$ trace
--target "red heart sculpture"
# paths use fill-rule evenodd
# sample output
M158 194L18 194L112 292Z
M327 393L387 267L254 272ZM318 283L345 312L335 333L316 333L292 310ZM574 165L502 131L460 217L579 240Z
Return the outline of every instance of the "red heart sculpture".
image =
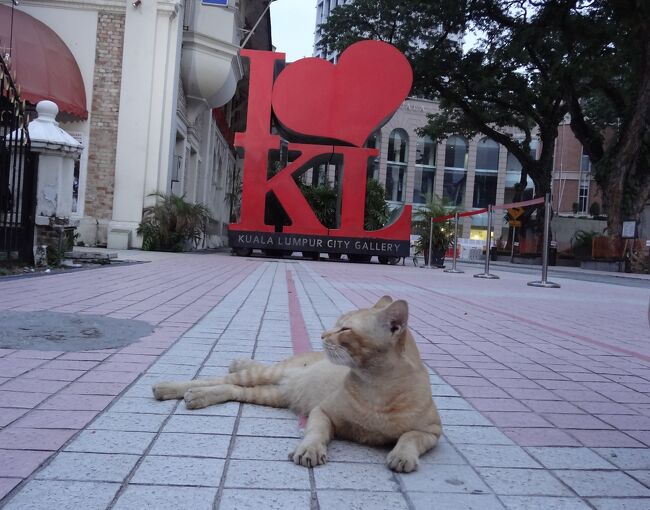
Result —
M274 84L272 102L275 115L285 129L295 134L311 136L350 143L359 147L363 145L372 132L384 124L397 109L409 93L413 77L412 70L406 57L389 43L368 40L353 44L344 51L335 65L318 58L303 58L287 66L279 75Z

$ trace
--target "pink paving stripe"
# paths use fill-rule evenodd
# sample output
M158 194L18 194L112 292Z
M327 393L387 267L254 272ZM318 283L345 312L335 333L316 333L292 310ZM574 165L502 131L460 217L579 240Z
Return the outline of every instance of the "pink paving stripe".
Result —
M291 272L287 271L286 276L288 291L289 305L290 327L294 354L298 354L311 351L311 347L308 334L301 310L292 274Z
M312 350L303 316L301 311L295 286L291 272L287 271L286 276L288 290L290 327L294 354L309 352ZM299 418L299 428L306 428L307 419L306 415Z
M559 334L569 337L584 343L598 346L611 351L631 356L650 363L650 356L631 350L567 331L529 319L520 315L513 314L459 297L447 295L437 291L411 283L414 287L443 296L448 299L458 301L473 306L479 307L492 312Z

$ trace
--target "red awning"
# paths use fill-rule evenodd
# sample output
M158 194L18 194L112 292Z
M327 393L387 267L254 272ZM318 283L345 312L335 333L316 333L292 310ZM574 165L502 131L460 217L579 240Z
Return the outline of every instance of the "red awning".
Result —
M0 51L5 55L11 47L11 70L16 72L16 82L21 88L21 98L35 104L44 99L54 101L61 111L82 119L88 119L85 89L81 73L74 57L67 46L55 32L42 22L17 9L13 9L13 31L12 27L12 8L5 5L0 5Z

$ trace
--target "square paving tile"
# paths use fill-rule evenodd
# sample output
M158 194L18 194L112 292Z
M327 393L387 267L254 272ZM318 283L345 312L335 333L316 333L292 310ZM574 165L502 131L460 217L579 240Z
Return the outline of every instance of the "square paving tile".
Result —
M500 496L507 510L531 510L535 509L544 510L591 510L590 506L582 500L578 498L562 497L530 496Z
M13 498L4 506L3 510L42 510L65 509L104 510L116 494L120 486L116 483L106 483L46 480L31 480L22 489L18 495Z
M16 486L22 481L22 478L2 477L0 480L0 501L7 494Z
M601 457L588 448L538 447L530 447L526 450L548 469L614 469L613 465L607 462Z
M74 435L76 431L63 429L36 429L13 427L8 427L0 431L0 448L20 450L46 450L53 451L57 450L69 439Z
M476 468L482 477L498 495L519 495L568 496L572 495L570 491L559 482L550 474L543 470L526 469L494 468L491 467L485 468Z
M648 510L650 507L650 498L627 498L623 499L617 498L590 498L589 501L597 510Z
M495 427L460 426L444 426L444 433L451 442L456 443L479 444L501 444L505 445L512 444L512 440L510 439Z
M478 445L458 444L457 447L462 454L466 457L471 465L483 467L542 468L525 450L518 446L498 445Z
M216 434L229 434L232 432L235 420L234 417L216 416L186 415L172 415L163 428L163 432L180 432L193 433Z
M486 494L452 494L446 493L433 495L430 493L410 492L409 496L414 506L415 510L431 510L434 508L453 510L504 510L505 508L494 495Z
M224 460L220 459L159 456L147 455L136 470L131 480L131 484L150 484L182 486L218 487L220 482L224 465Z
M36 479L70 480L79 481L118 482L122 482L126 477L139 459L137 455L60 452L49 465L35 475Z
M600 455L605 459L620 468L625 470L632 469L650 469L650 451L646 448L594 448L594 451Z
M206 434L170 433L161 433L153 444L152 448L149 453L153 455L182 456L217 458L225 458L227 454L231 439L230 435Z
M574 490L579 496L588 497L606 496L613 497L633 497L637 496L650 497L650 490L624 473L617 471L564 471L560 470L555 472L557 476Z
M298 438L302 437L302 433L298 426L298 418L288 419L275 419L253 418L241 418L237 432L238 435L275 437L287 437Z
M103 430L85 430L78 435L65 449L65 451L76 452L103 453L143 454L156 434L149 432L136 432Z
M289 452L293 451L299 443L299 440L295 438L267 437L237 436L232 454L232 459L253 460L276 460L287 461ZM337 442L333 442L328 449L328 457L332 459L332 446Z
M130 510L151 508L157 510L212 510L218 488L198 487L170 487L158 485L143 485L129 484L112 508L116 510Z
M225 483L225 487L234 488L285 489L309 490L310 486L308 469L288 461L266 461L232 460L229 465Z
M613 430L570 430L569 433L581 442L583 445L591 447L640 447L644 445L623 432Z
M155 414L141 414L115 413L107 412L100 416L88 426L88 429L107 430L145 432L156 432L159 430L167 416Z
M318 499L320 510L339 510L344 508L347 510L365 510L371 508L374 510L407 510L409 507L403 495L398 493L394 493L363 491L350 491L320 490L318 493Z
M311 495L309 491L285 490L224 489L219 506L220 510L262 509L267 510L308 509L310 506Z
M483 493L488 494L492 492L488 486L484 483L470 466L464 465L453 465L421 464L418 470L411 473L399 475L403 485L408 491L425 492L429 494L436 493L436 497L441 493L457 493L472 494Z
M18 419L29 411L29 409L5 408L0 407L0 427L3 427Z
M552 428L503 428L503 432L516 443L521 446L579 446L580 444L577 440L566 433L560 430Z
M97 411L72 411L50 410L33 410L15 422L14 426L18 427L33 428L46 428L71 429L78 430L82 428L92 420L97 415Z
M46 451L32 451L10 450L0 450L0 477L27 477L41 464L54 453Z

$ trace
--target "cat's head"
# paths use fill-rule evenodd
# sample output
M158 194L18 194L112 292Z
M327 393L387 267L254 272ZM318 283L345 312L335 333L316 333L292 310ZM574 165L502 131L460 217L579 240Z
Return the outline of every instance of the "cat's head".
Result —
M390 296L384 296L371 308L358 310L346 313L339 317L334 328L326 331L322 335L325 351L330 361L336 364L344 365L354 368L364 368L381 363L381 358L391 351L400 352L404 349L404 342L407 331L408 311L408 306L405 300L394 301Z

